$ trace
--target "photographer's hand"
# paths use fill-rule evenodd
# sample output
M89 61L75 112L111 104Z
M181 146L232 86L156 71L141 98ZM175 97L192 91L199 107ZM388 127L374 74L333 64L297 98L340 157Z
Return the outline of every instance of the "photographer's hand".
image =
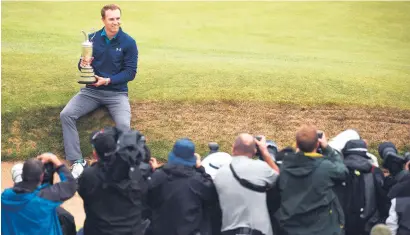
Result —
M265 136L261 136L261 140L259 142L255 137L255 142L257 145L260 151L262 157L267 164L275 171L279 174L280 171L278 166L276 164L272 159L270 155L268 150Z
M160 167L161 166L158 162L156 158L152 157L151 157L149 162L151 166L153 169L154 170Z
M196 158L196 168L199 168L201 165L201 156L197 153L194 154Z
M44 153L38 156L37 155L37 159L41 160L43 163L44 164L51 162L56 167L58 167L62 165L62 163L58 158L57 156L51 153Z
M319 139L318 140L320 144L320 146L324 149L326 149L328 146L328 144L326 136L324 132L322 131L318 131L318 133L322 133L322 137Z

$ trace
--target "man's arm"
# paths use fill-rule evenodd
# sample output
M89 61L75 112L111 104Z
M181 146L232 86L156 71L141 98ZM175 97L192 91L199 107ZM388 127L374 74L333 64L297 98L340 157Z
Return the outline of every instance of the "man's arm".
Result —
M330 161L324 161L323 163L326 167L329 173L329 177L333 179L340 180L344 180L348 174L348 170L342 160L338 152L333 149L329 146L327 146L323 151L324 158Z
M261 140L259 142L255 137L255 141L259 148L262 156L265 162L278 174L280 173L280 169L279 168L276 164L271 157L267 148L266 139L266 137L265 136L261 136Z
M124 53L123 68L121 72L112 76L111 75L110 82L112 84L118 84L125 83L134 79L136 75L137 69L138 55L138 51L137 46L135 41L134 40Z
M329 173L330 178L333 179L340 180L344 180L348 174L348 170L343 162L339 153L329 146L326 137L325 133L321 131L318 132L322 133L321 137L318 140L323 151L323 156L330 161L325 161L321 164L325 165Z
M43 161L43 163L52 162L60 178L60 182L52 185L41 190L39 194L40 197L53 201L61 202L70 199L75 194L76 190L76 182L74 178L68 168L53 154L45 153L37 157Z

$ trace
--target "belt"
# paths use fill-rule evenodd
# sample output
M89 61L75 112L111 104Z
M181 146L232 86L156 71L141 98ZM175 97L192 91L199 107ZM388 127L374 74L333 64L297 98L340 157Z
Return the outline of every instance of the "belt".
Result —
M222 235L264 235L263 233L258 230L246 227L242 227L231 230L224 231L223 230Z

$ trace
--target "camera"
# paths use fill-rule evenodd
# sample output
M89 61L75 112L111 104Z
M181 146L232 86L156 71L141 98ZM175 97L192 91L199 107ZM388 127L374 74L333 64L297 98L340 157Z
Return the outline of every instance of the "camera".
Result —
M211 153L215 153L219 151L219 144L216 142L209 142L208 145L210 151L209 151L208 155L213 154Z
M44 165L44 173L43 182L42 180L41 184L48 184L52 185L54 181L54 174L56 171L55 167L54 167L53 163L49 162L45 164Z
M317 135L318 140L320 140L323 136L323 132L318 132ZM323 150L320 146L319 144L319 147L317 149L317 153L322 154L323 154Z
M410 152L405 153L404 156L400 156L394 144L390 142L384 142L379 145L378 150L380 156L383 160L383 167L387 168L394 177L396 175L403 170L403 166L408 162L410 161Z
M271 140L267 140L266 142L268 151L273 161L276 162L276 156L278 152L278 148L276 143L275 142ZM259 148L257 144L256 147L257 150L255 156L256 156L261 160L263 161L264 160L262 156ZM255 136L255 140L256 138L259 142L261 140L261 136Z

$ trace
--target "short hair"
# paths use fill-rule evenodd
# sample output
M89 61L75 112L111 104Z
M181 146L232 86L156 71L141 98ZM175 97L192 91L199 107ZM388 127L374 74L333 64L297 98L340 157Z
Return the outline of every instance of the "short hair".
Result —
M117 8L120 12L121 14L121 10L120 7L116 4L107 4L109 5L105 5L101 10L101 16L104 20L105 16L105 14L107 10L117 10Z
M303 152L313 152L317 147L318 139L317 132L317 128L313 125L304 125L297 131L296 135L296 139L297 147Z
M41 176L44 172L45 168L44 169L44 164L39 160L35 158L33 158L25 161L23 165L22 176L23 181L28 182L40 182L41 180Z

